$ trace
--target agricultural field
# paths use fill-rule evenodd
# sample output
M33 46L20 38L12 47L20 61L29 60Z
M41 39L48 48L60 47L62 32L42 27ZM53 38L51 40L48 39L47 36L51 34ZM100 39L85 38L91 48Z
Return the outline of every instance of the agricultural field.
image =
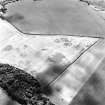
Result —
M100 11L103 10L104 12L105 4L104 6L105 1L99 0L43 0L39 0L35 2L30 0L22 0L24 1L14 3L10 3L10 4L6 6L7 10L6 14L3 14L3 17L0 17L0 63L7 63L20 68L26 72L30 74L39 80L40 84L43 86L49 85L47 89L44 94L48 96L55 105L105 105L105 100L104 102L105 94L105 65L104 67L105 59L105 21L100 14ZM0 105L19 105L19 104L6 95L4 91L0 88ZM66 71L61 75L60 74L64 70L67 65ZM59 64L60 66L56 65Z

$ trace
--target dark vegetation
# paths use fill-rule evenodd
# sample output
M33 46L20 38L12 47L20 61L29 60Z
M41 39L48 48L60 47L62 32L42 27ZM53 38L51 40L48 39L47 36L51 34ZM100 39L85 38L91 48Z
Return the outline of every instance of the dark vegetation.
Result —
M10 98L11 96L11 99L18 102L23 105L54 105L54 104L50 102L50 101L44 94L42 90L41 86L38 81L37 79L36 79L32 76L24 71L17 68L9 65L7 64L0 64L0 87L7 93Z
M79 0L79 1L87 3L89 6L90 4L91 3L87 0Z

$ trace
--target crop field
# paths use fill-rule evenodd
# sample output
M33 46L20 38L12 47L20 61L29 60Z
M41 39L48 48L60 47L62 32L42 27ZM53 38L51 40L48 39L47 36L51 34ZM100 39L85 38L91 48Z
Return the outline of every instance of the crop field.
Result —
M6 22L2 22L2 18L0 21L0 41L2 44L0 42L0 63L3 62L16 65L29 73L34 76L35 72L30 72L36 70L40 72L38 76L41 77L39 80L41 84L45 86L46 84L53 83L48 86L48 90L44 93L57 105L105 105L105 38L105 20L99 16L97 11L93 12L93 9L89 5L94 5L96 8L105 9L105 0L40 0L36 2L27 0L23 0L22 2L13 3L8 5L7 8L8 8L7 12L4 16ZM77 57L76 53L81 52L83 51L82 47L86 45L89 41L89 39L84 41L82 40L79 41L80 36L86 38L98 38L99 40L80 57L74 62L71 59L76 56ZM67 68L67 71L57 79L53 76L56 76L62 72L63 68L55 66L56 67L51 67L46 70L47 64L54 62L63 64L68 63L67 61L73 62L71 66ZM9 98L2 89L0 89L0 105L18 105L20 104ZM79 45L73 48L77 41L84 43ZM73 35L69 40L65 39L66 35ZM69 42L73 40L74 35L76 40L73 44ZM52 38L52 34L56 35L60 34L56 40L54 35ZM68 59L63 58L62 54L66 54ZM61 43L63 39L63 41L68 41L68 43ZM4 27L8 27L6 32ZM49 47L49 53L46 52ZM51 82L53 78L56 81ZM74 48L77 50L73 53ZM44 35L49 35L46 37L42 36ZM67 46L72 49L67 50L68 48ZM47 63L43 62L44 59ZM87 6L86 3L90 3ZM56 44L53 44L55 40ZM46 61L47 56L49 58ZM42 70L45 70L43 73ZM80 50L78 46L80 46ZM58 51L58 53L54 53ZM72 56L69 55L76 55ZM65 46L62 45L67 45ZM78 52L77 51L78 48Z

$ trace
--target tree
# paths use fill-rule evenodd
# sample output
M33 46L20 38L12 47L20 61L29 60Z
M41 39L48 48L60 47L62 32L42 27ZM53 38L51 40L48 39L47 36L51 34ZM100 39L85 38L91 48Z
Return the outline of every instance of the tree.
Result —
M7 94L10 98L16 101L22 105L54 105L49 99L43 92L42 88L38 80L29 74L25 72L25 71L15 67L8 64L1 64L0 62L0 86Z

